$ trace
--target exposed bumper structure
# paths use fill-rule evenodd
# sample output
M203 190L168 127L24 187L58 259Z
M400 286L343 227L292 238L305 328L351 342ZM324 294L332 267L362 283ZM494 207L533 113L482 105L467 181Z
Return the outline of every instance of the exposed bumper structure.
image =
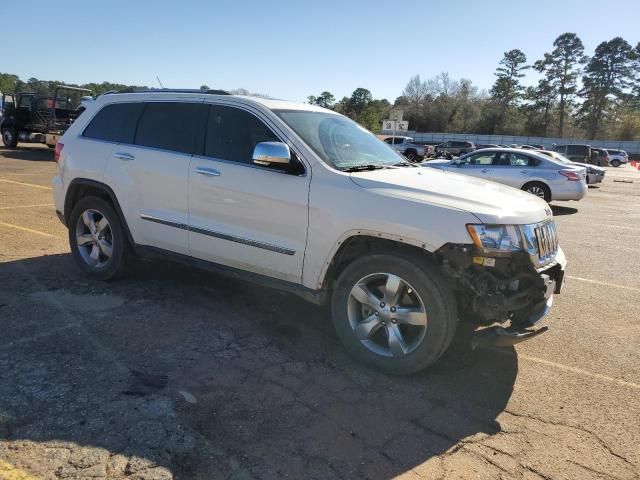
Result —
M477 330L472 337L471 347L474 351L478 346L493 347L509 347L536 337L547 331L549 326L535 327L549 313L553 305L553 295L560 293L565 281L565 275L566 259L563 252L559 249L552 275L544 273L540 275L545 282L546 288L543 301L529 309L527 317L514 318L508 328L498 325Z

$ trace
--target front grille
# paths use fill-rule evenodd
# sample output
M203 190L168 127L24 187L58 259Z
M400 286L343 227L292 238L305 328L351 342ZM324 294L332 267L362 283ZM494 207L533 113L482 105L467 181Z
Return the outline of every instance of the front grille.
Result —
M541 263L554 258L558 250L557 230L554 222L550 221L542 224L535 228L535 233L537 242L539 259Z

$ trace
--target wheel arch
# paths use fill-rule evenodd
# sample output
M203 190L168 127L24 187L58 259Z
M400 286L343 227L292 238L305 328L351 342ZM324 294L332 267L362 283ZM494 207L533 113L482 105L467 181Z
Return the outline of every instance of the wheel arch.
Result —
M110 202L113 206L124 228L128 240L131 246L136 246L134 241L116 195L108 185L98 181L84 178L75 178L69 185L66 191L63 214L68 227L68 221L72 211L77 202L82 198L89 196L96 196L104 199Z
M330 291L335 281L343 269L353 261L365 254L382 253L410 256L420 256L427 261L433 261L433 252L437 249L421 241L392 234L360 230L347 233L338 241L329 255L320 273L317 284L322 291Z

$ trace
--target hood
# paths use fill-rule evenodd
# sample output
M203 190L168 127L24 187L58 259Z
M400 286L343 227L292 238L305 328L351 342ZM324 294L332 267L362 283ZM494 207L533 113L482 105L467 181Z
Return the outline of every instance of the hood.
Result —
M382 195L404 198L411 201L427 203L465 211L474 215L483 223L492 224L528 224L543 221L552 215L551 210L544 200L522 191L496 183L456 173L434 169L404 167L353 173L349 176L356 185Z

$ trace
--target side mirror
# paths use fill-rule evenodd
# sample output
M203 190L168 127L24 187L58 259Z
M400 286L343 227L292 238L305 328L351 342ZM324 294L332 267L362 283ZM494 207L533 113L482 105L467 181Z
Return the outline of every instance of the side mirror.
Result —
M275 165L288 165L291 160L291 154L288 145L280 142L260 142L255 146L252 158L255 164L264 166Z
M455 158L457 159L453 160L453 165L457 166L459 167L462 163L460 159L459 158Z

